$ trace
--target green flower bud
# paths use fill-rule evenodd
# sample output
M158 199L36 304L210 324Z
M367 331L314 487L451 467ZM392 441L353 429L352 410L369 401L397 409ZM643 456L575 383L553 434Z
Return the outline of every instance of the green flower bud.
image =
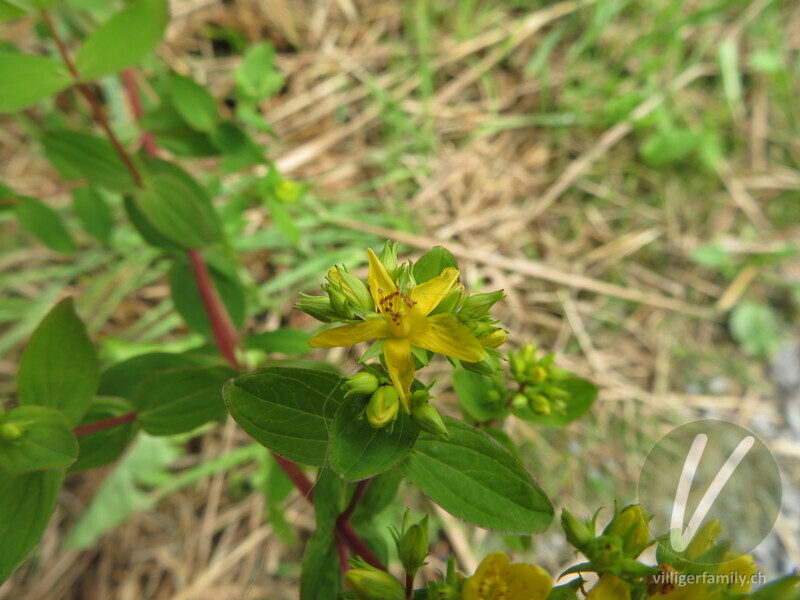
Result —
M366 413L367 418L370 424L374 428L381 428L394 421L397 416L400 404L398 395L393 386L380 386L373 394L367 406Z
M516 393L511 400L511 404L513 408L518 410L522 410L529 407L530 402L528 397L521 393Z
M485 347L493 348L497 348L506 342L508 337L508 332L502 329L498 328L490 334L479 339L480 343Z
M428 544L429 540L428 527L428 517L427 515L418 523L412 525L405 530L399 538L396 544L399 558L407 573L413 576L425 563L425 559L428 554Z
M367 567L351 569L345 575L345 580L348 588L354 592L359 600L406 600L405 591L400 582L389 573L376 569Z
M490 377L494 376L501 368L498 351L488 349L482 360L478 362L473 362L461 361L461 365L466 370Z
M495 389L492 389L487 392L487 400L491 401L492 402L500 402L502 398L502 396L499 390Z
M509 352L508 357L510 365L510 370L515 381L524 381L526 376L526 371L525 364L519 353Z
M345 397L349 397L353 395L366 395L371 394L376 391L380 383L377 377L368 371L361 371L346 378L343 388L348 391L346 391Z
M568 511L565 508L562 512L561 525L570 544L577 549L585 553L585 549L595 538L594 528L581 521L575 517Z
M422 405L412 406L411 411L412 418L422 430L449 441L450 435L439 414L435 407L427 403Z
M530 382L538 385L542 383L547 379L548 375L548 371L543 367L539 365L530 365L527 370L527 377Z
M24 431L15 423L5 423L0 425L0 440L11 442L15 441L19 439L24 435Z
M686 549L685 554L688 559L692 560L700 556L709 550L717 544L717 538L722 534L722 525L720 521L715 519L703 525L693 537Z
M648 524L649 518L642 510L639 505L632 505L616 513L614 517L604 530L603 534L620 538L623 543L623 550L628 557L635 558L649 546L650 538Z
M456 588L446 583L438 582L429 582L428 586L427 595L427 600L461 600L461 592Z
M330 303L333 310L336 314L338 320L350 320L355 316L351 306L341 286L342 285L330 283L322 286L322 289L327 292L330 299Z
M387 241L384 246L379 256L379 259L390 276L391 276L398 266L397 257L397 242Z
M522 360L527 366L536 362L537 346L530 344L524 344L520 349L520 356Z
M296 304L295 308L303 312L324 323L330 323L339 319L337 312L332 308L330 298L326 296L313 296L303 295L303 299Z
M617 537L601 535L588 543L585 550L582 550L591 561L596 568L601 571L610 571L616 569L620 566L623 559L622 541Z
M502 299L505 295L503 290L487 293L474 294L468 297L462 305L461 312L475 318L485 315L495 303Z
M464 286L459 282L457 282L447 296L437 305L432 314L440 314L451 313L455 311L462 299L465 292Z
M413 391L410 396L410 404L413 408L413 406L420 406L428 402L432 397L427 389Z
M364 282L352 275L346 267L342 266L337 266L336 271L342 291L347 299L358 311L365 312L370 312L375 310L375 306L372 298Z
M531 408L536 414L546 416L551 414L552 408L549 400L544 396L540 394L535 394L530 397L530 404Z

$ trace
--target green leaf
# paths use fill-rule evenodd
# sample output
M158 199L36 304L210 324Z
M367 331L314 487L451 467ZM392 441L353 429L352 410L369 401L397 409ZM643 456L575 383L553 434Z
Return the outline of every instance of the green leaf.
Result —
M79 458L69 469L69 474L105 465L116 460L128 446L134 438L139 428L137 421L133 421L88 434L78 437L79 449ZM120 416L133 411L135 407L123 398L105 397L94 399L80 425L85 425Z
M73 190L73 204L75 211L85 230L103 244L108 245L114 225L113 215L105 199L98 190L90 186L81 186Z
M134 198L126 195L123 199L123 204L128 218L145 242L154 247L170 251L183 250L180 246L164 235L159 232L148 220L137 204Z
M352 520L354 523L363 522L370 522L383 511L386 510L397 497L398 490L402 477L399 469L392 469L373 478L363 498L359 503L353 515Z
M147 176L144 189L139 190L136 196L137 205L150 224L160 233L185 248L198 249L208 246L218 239L220 231L220 225L205 189L200 185L187 173L175 164L150 157L147 161Z
M266 202L270 217L281 232L291 243L296 244L300 238L300 233L298 228L289 212L281 202L275 198L267 197Z
M4 90L0 96L0 113L17 111L28 107L49 96L53 95L70 86L73 81L67 69L59 62L44 57L20 54L0 54L0 89Z
M221 168L224 174L245 169L252 166L264 163L264 148L254 142L246 132L232 122L224 122L211 132L210 138L215 147L219 150L223 157Z
M435 502L455 516L475 525L505 533L528 534L539 532L547 528L553 517L553 507L546 495L533 480L530 474L498 443L482 432L460 421L445 416L444 420L452 438L447 442L429 434L422 434L410 456L399 468L404 476Z
M19 563L25 558L41 537L54 510L64 476L63 470L49 471L37 471L15 476L0 469L0 540L4 541L0 545L0 584L5 581Z
M210 339L214 339L209 319L200 296L193 270L187 258L178 256L169 271L168 278L173 302L177 311L183 318L189 327ZM213 252L206 252L205 257L212 282L228 312L235 327L241 329L246 315L246 291L239 278L235 266L224 255Z
M136 181L109 141L86 133L64 130L50 130L41 137L47 156L57 169L69 179L74 179L76 174L106 188L123 192L129 192L136 189Z
M0 0L0 22L3 22L21 17L25 15L26 11L12 4L6 0Z
M362 480L388 470L404 459L412 449L419 434L419 429L409 416L402 411L392 426L378 429L371 427L364 415L364 407L362 402L352 399L346 401L337 412L334 421L331 442L331 467L343 478L350 481Z
M136 0L99 27L86 39L75 57L75 65L83 81L89 81L118 72L137 63L151 53L158 46L169 19L168 7L166 0Z
M436 246L417 260L413 267L413 275L417 284L423 283L440 275L444 269L450 267L458 269L457 261L452 254L446 249L440 246Z
M226 384L223 393L230 413L245 432L270 450L292 461L313 466L322 466L327 464L329 436L335 414L343 400L343 393L340 388L341 378L337 375L326 372L292 368L277 367L253 371Z
M575 420L587 412L598 395L598 388L589 381L578 378L570 378L558 383L558 387L569 394L569 398L563 401L563 407L553 406L549 415L542 415L536 413L528 407L513 410L514 416L542 425L552 427L562 427Z
M139 412L139 421L144 431L152 435L172 435L190 431L210 421L222 418L225 414L225 407L222 400L222 386L237 373L233 369L222 366L211 367L190 367L160 371L144 380L137 388L132 402Z
M465 419L474 419L478 421L489 421L505 417L509 411L502 399L494 400L489 399L489 392L495 388L488 379L476 373L460 369L453 372L452 379L452 385L457 395Z
M216 101L206 88L198 84L192 78L173 74L170 81L170 88L172 101L177 111L186 123L197 130L206 132L210 131L217 125L219 118Z
M65 298L48 313L32 335L23 353L18 373L18 401L20 405L38 405L57 409L65 414L71 425L75 426L80 422L87 409L98 384L99 370L97 355L84 325L75 312L72 298Z
M730 327L731 333L746 354L760 358L767 358L781 345L782 337L775 313L772 308L768 305L751 301L744 301L738 305L731 311L730 320Z
M751 595L752 600L800 600L800 575L787 575L761 587Z
M36 199L20 196L15 205L15 214L21 225L30 233L51 249L63 253L71 253L75 251L75 246L71 236L57 212Z
M565 584L552 588L546 600L576 600L578 597L578 591L582 588L583 581L579 578Z
M283 76L276 68L274 64L275 52L274 46L269 42L264 41L254 45L249 48L241 64L235 71L235 78L239 92L254 99L260 100L268 97L281 89L285 80Z
M135 356L110 367L102 373L98 388L98 395L117 397L132 400L136 391L136 388L141 381L160 371L185 367L208 366L214 364L203 358L192 355L160 352L162 353L151 353Z
M0 427L10 427L19 432L20 438L13 440L4 440L0 435L0 467L13 475L17 475L30 471L60 469L65 468L75 462L78 454L78 443L66 418L59 410L37 406L20 406L9 411L0 417Z
M308 342L312 334L302 330L290 328L282 328L277 330L253 335L243 339L242 344L247 349L255 349L262 350L269 353L278 353L290 355L307 354L310 350Z

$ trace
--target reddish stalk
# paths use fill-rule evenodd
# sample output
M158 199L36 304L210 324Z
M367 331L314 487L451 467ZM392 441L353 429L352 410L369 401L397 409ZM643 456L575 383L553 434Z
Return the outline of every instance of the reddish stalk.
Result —
M123 81L133 114L137 121L141 119L144 114L144 109L136 87L135 74L134 69L127 69L122 72ZM146 132L142 132L140 140L148 155L155 157L159 152L153 133Z
M80 426L73 429L73 433L77 436L81 436L90 434L123 424L135 421L139 414L135 411L133 411L119 416Z
M406 573L405 580L405 591L407 600L412 600L413 596L414 588L414 577L410 573Z
M203 303L211 324L216 343L222 356L235 368L240 368L235 352L238 336L228 314L213 285L206 265L199 251L190 249L188 253ZM143 188L143 179L132 159L111 128L98 100L88 86L80 82L80 75L71 59L64 43L58 34L47 11L42 9L41 14L65 64L75 80L75 86L87 101L94 117L104 131L115 150L132 175L138 188ZM368 482L361 482L355 492L350 504L336 522L337 540L341 539L354 553L376 568L386 570L381 562L353 530L349 522L349 518L366 490ZM313 503L313 486L299 467L294 463L273 453L275 459L306 499ZM136 420L137 412L127 414L82 426L74 429L76 435L84 435ZM132 73L123 73L124 85L135 116L141 118L143 111ZM158 154L158 147L151 135L148 139L143 136L142 142L147 152L154 156ZM346 563L346 550L340 548L340 559Z
M338 516L337 521L349 522L350 519L357 506L363 498L372 480L373 479L366 479L358 482L348 505L342 513Z

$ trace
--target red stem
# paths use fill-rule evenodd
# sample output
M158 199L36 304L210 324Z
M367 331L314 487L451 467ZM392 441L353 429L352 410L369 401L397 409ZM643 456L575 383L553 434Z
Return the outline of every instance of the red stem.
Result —
M80 426L73 429L73 433L77 436L87 435L93 433L119 425L131 422L136 420L138 416L137 411L133 411L119 416Z
M272 456L289 478L293 482L300 492L309 502L313 504L314 495L313 494L313 485L295 463L273 452Z
M350 518L358 505L363 498L372 480L370 479L366 479L358 482L348 505L342 513L338 517L336 521L349 522Z
M208 316L216 343L223 357L236 369L241 369L235 354L235 348L238 342L238 335L230 317L212 283L207 266L199 250L187 250L203 305Z
M359 556L372 566L382 570L386 570L386 568L372 551L360 537L355 532L349 522L337 522L337 532L343 536L347 544L354 553Z
M122 72L123 81L132 111L137 121L143 117L144 113L144 109L142 104L136 87L135 74L134 70L129 68ZM158 155L159 150L154 137L152 133L144 131L141 135L141 142L146 151L149 155L154 157Z
M349 556L346 541L340 533L336 530L335 535L335 541L339 558L342 575L346 573L349 568L348 560Z
M413 590L414 577L410 573L406 573L405 580L405 591L407 600L412 600L414 588Z

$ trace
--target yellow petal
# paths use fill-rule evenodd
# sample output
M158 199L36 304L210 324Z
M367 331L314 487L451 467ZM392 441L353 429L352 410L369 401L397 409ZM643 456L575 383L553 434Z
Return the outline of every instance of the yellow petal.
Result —
M415 374L415 367L411 351L411 346L408 338L388 338L382 346L388 372L403 405L405 412L410 414L409 395Z
M509 566L509 558L504 552L495 552L485 557L481 563L473 576L466 580L462 592L461 600L482 600L483 597L480 590L481 586L486 580L490 580L496 578L500 580L504 579L505 574Z
M435 352L470 362L477 362L483 359L486 351L469 329L454 316L449 314L440 314L425 318L415 323L409 334L408 339L414 345Z
M512 564L508 569L506 578L509 588L509 593L508 600L544 600L548 595L552 587L552 580L549 574L542 568L534 565L520 564Z
M321 332L313 337L309 341L309 346L317 348L344 347L372 339L377 338L384 338L390 335L389 329L386 322L383 318L364 321L356 324L345 325Z
M586 600L630 600L631 597L629 585L625 581L618 577L610 574L607 574L602 576L596 585L590 591Z
M450 293L458 279L459 275L458 269L450 268L446 268L440 275L424 283L414 286L409 295L411 301L415 303L414 308L415 313L421 316L426 316Z
M721 564L716 575L727 576L729 584L727 589L730 591L741 592L745 592L750 590L753 578L756 572L756 570L752 556L733 553L726 553L724 557L725 563Z
M397 288L382 264L379 259L371 249L367 249L369 260L368 283L371 295L376 307L380 306L380 300L389 294L395 292Z

